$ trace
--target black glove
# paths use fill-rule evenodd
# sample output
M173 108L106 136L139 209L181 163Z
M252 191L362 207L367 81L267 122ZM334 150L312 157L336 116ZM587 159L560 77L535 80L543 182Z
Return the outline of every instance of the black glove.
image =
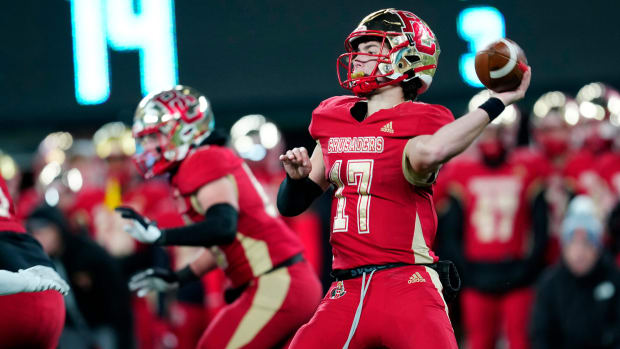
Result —
M161 268L150 268L134 275L129 282L129 289L132 291L137 291L138 297L143 297L148 293L152 291L161 292L166 292L177 289L180 285L180 282L177 274L172 270Z
M184 268L176 272L169 269L161 268L150 268L136 274L129 280L129 287L131 291L137 291L137 295L142 298L148 293L152 291L161 292L166 292L175 290L190 282L201 279L190 269L189 265Z
M131 221L131 224L125 225L124 230L137 240L144 243L157 243L160 238L161 238L162 234L161 230L157 227L156 223L152 222L129 207L118 207L114 210L120 213L122 217Z

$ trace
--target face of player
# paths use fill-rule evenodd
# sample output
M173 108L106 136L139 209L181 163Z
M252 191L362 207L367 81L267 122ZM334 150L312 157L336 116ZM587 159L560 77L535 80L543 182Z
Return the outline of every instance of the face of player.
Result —
M493 127L488 127L484 130L479 139L477 145L480 152L485 162L493 166L499 165L502 161L507 150L502 141L502 132L501 128L492 126Z
M155 133L151 133L143 136L138 139L138 142L142 149L146 151L156 151L159 146L158 139L158 135Z
M581 276L585 275L592 270L598 259L600 254L599 249L588 240L586 231L583 229L577 229L573 234L572 239L564 244L562 252L565 263L569 270L576 276Z
M141 170L151 169L155 164L161 157L161 148L159 143L159 139L160 135L157 133L151 133L142 136L136 139L136 152L135 156L139 158L141 163L140 166L145 168Z
M584 124L585 130L585 140L583 146L594 154L600 154L610 149L613 141L613 128L608 122L593 120Z
M51 224L50 224L31 230L33 236L42 246L45 253L52 257L57 256L61 251L61 246L62 244L61 239L61 234L58 228Z
M550 115L545 118L540 126L536 130L535 136L537 142L545 153L550 158L562 155L568 150L568 139L570 139L570 129L562 119L562 115L556 114L558 115Z
M365 76L371 75L377 64L377 57L373 56L365 55L354 55L352 61L352 74L355 75L355 74L364 73L364 77ZM387 47L380 47L382 46L380 41L371 40L359 44L355 52L365 53L373 55L377 55L381 54L386 55L390 52ZM379 78L380 83L388 80L385 78Z
M70 160L69 168L74 168L78 170L80 174L83 181L82 187L101 187L105 185L104 179L101 175L104 171L104 163L98 157L94 157L76 156Z

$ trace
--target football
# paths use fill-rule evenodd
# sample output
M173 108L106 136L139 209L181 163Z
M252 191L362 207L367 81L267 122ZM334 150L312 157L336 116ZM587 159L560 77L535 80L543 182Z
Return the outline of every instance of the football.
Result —
M489 44L486 48L476 54L475 61L475 70L478 77L482 84L489 89L498 92L510 91L516 89L520 84L523 74L527 69L527 59L522 49L513 41L507 38L503 38Z

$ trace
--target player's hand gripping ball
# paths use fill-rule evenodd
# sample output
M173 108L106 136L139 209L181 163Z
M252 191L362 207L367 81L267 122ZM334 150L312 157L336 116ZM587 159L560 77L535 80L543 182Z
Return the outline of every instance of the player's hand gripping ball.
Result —
M520 84L523 74L527 69L527 59L522 49L513 41L509 39L503 38L489 44L486 48L476 54L475 61L475 70L478 77L482 84L489 89L497 92L501 92L515 90Z

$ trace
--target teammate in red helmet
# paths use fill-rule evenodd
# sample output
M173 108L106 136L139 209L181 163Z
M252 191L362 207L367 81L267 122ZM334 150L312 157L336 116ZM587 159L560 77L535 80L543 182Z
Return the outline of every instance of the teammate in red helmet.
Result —
M440 50L437 38L426 23L412 12L386 9L369 14L345 40L346 53L338 59L341 86L354 92L356 96L337 96L323 101L313 112L309 132L318 143L310 157L305 148L293 148L280 157L288 176L279 188L278 207L283 215L301 214L331 183L335 189L332 204L331 241L334 257L332 267L336 279L311 321L299 330L291 344L291 348L457 348L456 342L443 297L440 277L450 276L445 272L439 273L434 269L449 268L450 264L440 263L432 248L436 227L432 185L441 165L464 150L504 108L523 97L530 81L529 68L517 90L495 94L477 109L455 120L449 110L442 106L416 102L416 97L428 89L436 69Z
M151 290L165 290L196 279L218 266L223 269L235 288L241 293L238 299L223 309L207 328L199 343L199 348L268 348L283 344L310 318L320 299L321 287L318 279L302 255L303 247L296 235L276 215L275 209L243 160L226 147L213 131L214 121L211 106L204 95L187 86L177 86L171 89L147 96L140 103L136 111L133 128L137 149L134 158L141 172L148 178L169 172L178 201L178 207L188 225L170 229L159 229L157 225L128 208L117 208L124 218L131 219L126 231L139 241L146 243L208 247L194 261L176 273L166 270L150 269L133 278L130 287L143 294Z
M545 173L536 158L527 153L516 152L516 137L520 119L518 110L510 106L484 130L476 144L480 154L478 158L451 161L442 175L450 194L450 204L442 215L441 237L443 257L453 258L466 275L461 300L464 327L468 346L473 349L492 348L501 334L506 338L510 348L528 348L528 327L534 294L532 285L544 266L544 259L548 238L548 209L545 198L544 185ZM475 96L470 104L470 111L481 102L476 99L489 92L485 90Z

